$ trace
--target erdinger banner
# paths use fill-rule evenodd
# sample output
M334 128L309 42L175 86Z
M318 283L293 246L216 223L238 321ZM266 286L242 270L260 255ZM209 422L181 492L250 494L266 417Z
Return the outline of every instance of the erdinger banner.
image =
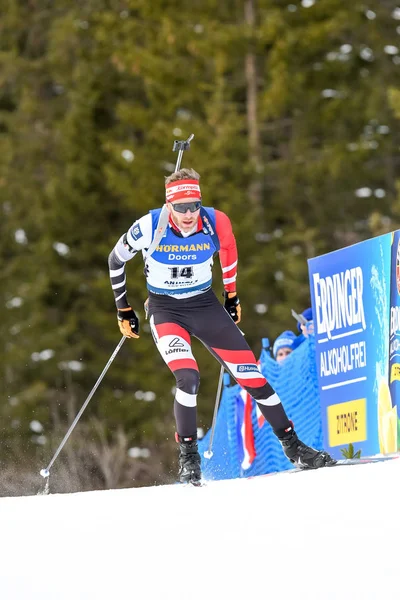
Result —
M325 447L337 458L342 458L340 450L352 443L362 456L380 453L378 417L378 406L387 405L389 360L389 299L390 289L391 233L312 259L308 261L312 302L317 364Z
M400 447L400 421L398 417L398 413L400 404L400 230L393 233L392 241L391 266L390 314L389 370L389 385L390 393L387 389L385 394L380 398L379 411L379 427L381 451L384 453L396 452Z

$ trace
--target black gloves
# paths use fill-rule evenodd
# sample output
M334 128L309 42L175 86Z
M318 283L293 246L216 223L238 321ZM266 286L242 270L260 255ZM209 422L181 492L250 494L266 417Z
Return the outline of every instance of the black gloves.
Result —
M240 301L236 293L237 292L226 292L225 290L224 295L225 299L224 306L227 311L235 323L238 324L241 319L241 308Z
M123 309L118 309L117 314L119 328L122 334L127 337L132 338L139 338L139 319L134 311L131 307Z

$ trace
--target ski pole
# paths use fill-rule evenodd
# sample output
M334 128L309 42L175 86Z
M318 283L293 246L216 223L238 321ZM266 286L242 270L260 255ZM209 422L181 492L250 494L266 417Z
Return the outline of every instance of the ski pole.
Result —
M183 153L185 150L189 150L191 141L194 137L194 134L191 134L185 141L181 141L175 140L173 146L173 152L178 151L178 155L175 168L175 172L179 171L181 164Z
M224 374L224 366L221 366L220 376L219 379L217 391L213 417L211 430L209 443L208 450L204 451L204 457L210 460L213 455L212 447L217 417L220 400L221 396L222 386Z
M40 475L44 478L48 478L50 474L50 469L61 451L83 413L90 401L111 364L122 346L127 337L123 336L112 354L109 360L98 379L92 390L88 396L79 412L68 430L50 462L46 469L40 469Z

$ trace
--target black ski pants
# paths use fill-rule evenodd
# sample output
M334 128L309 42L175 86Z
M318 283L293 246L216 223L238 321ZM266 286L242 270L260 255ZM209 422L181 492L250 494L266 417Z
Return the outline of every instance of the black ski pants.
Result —
M198 338L241 386L255 399L263 415L275 430L287 429L290 423L278 396L262 374L253 353L241 332L217 298L211 289L198 295L186 299L149 293L149 314L151 330L157 347L162 357L176 378L176 393L174 403L174 410L178 435L183 436L193 436L197 430L197 396L200 380L198 365L192 353L191 336Z

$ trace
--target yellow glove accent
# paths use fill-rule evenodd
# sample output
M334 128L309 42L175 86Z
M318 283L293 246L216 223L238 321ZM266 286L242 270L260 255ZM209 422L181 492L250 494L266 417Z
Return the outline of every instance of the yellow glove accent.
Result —
M125 337L132 338L139 338L138 331L139 333L139 320L131 307L123 309L118 309L118 323L120 331ZM125 319L124 313L126 313L126 317Z

